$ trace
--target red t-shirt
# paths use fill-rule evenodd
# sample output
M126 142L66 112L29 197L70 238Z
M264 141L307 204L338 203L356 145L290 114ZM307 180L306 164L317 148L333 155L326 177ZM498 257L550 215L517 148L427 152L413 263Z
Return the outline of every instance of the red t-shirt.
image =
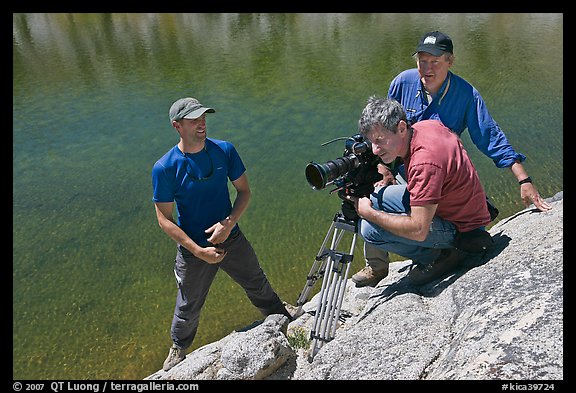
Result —
M477 173L459 137L437 120L425 120L413 124L413 133L408 156L404 161L407 175L408 188L410 195L410 206L417 206L438 204L436 215L453 223L461 233L472 230L490 223L490 217L487 207L485 193Z

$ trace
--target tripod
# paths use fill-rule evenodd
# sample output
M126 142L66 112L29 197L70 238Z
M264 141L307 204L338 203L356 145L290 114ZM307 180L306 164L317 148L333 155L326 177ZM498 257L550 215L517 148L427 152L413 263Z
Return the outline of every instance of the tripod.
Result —
M334 337L340 313L350 266L352 260L358 232L358 217L352 207L353 215L346 209L347 205L343 203L343 211L336 214L307 277L307 281L297 301L298 308L295 317L302 315L302 307L307 300L310 292L316 281L323 276L322 286L318 299L318 304L315 314L314 325L309 337L313 340L309 358L310 362L325 342L331 341ZM351 246L348 253L337 251L345 232L350 232L352 236ZM330 248L326 247L331 236L332 238Z

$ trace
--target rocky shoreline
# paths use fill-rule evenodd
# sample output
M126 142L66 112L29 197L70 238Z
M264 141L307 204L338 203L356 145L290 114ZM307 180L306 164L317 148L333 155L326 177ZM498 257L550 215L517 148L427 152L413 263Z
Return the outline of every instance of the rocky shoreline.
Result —
M184 361L166 373L162 369L144 379L149 380L263 380L460 380L464 379L541 380L563 380L563 191L548 199L554 208L549 212L540 212L532 206L498 222L490 230L496 246L483 260L467 261L461 270L446 279L420 287L412 286L404 279L411 261L394 262L390 266L390 274L375 287L357 288L348 280L341 313L349 316L339 327L333 340L325 344L310 362L307 348L292 348L288 338L301 334L308 335L313 323L317 298L312 298L304 307L305 314L290 324L285 317L278 315L270 316L261 324L241 332L233 332L222 339L189 353Z

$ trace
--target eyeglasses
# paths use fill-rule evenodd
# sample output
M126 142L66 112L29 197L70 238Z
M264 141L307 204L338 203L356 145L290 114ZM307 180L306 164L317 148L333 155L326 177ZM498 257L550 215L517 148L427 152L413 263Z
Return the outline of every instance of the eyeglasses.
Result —
M210 155L207 150L206 146L204 146L203 151L207 154L210 161L211 168L209 174L205 177L197 177L192 174L189 169L190 165L190 159L186 153L183 154L187 161L186 170L186 171L190 178L194 181L205 181L211 178L212 174L213 176L214 168L213 161Z

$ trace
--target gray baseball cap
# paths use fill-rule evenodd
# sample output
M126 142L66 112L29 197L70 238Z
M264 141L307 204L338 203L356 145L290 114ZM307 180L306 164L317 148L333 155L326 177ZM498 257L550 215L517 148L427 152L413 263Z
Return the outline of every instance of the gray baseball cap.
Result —
M182 98L174 102L170 108L169 113L170 121L177 121L183 119L196 119L206 112L210 113L214 113L216 111L212 108L206 107L201 104L197 99L190 97Z

